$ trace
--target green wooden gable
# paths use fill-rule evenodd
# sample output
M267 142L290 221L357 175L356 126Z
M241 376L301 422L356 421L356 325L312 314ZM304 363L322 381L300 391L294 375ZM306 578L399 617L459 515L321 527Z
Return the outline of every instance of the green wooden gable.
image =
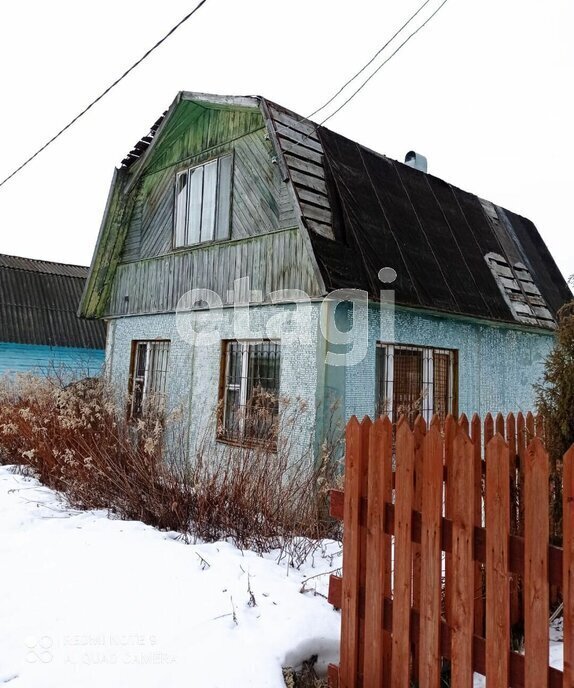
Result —
M80 313L87 318L173 311L181 294L194 287L210 288L224 296L233 287L233 279L249 275L253 289L262 291L265 299L271 291L289 288L302 289L314 297L324 292L322 281L301 222L301 216L280 155L269 120L259 98L227 98L181 92L151 135L143 139L115 173ZM228 240L174 250L173 237L176 174L184 170L225 154L233 154L233 171L230 236Z

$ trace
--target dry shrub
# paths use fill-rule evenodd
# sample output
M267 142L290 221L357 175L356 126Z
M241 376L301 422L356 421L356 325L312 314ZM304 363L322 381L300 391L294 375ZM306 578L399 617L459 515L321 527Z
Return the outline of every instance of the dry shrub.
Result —
M251 446L217 445L214 456L213 444L208 436L200 445L189 467L189 480L194 489L192 512L193 534L204 540L214 540L230 536L238 546L261 551L268 549L278 549L281 555L287 556L291 564L298 566L305 560L319 539L338 536L338 525L328 517L327 508L328 491L335 483L337 475L336 442L323 442L318 463L312 446L301 445L299 438L305 407L296 401L291 405L283 401L278 431L279 442L259 443Z
M0 384L0 457L3 463L17 463L31 468L43 484L60 491L74 508L107 508L122 518L138 520L162 528L178 530L183 529L189 518L189 501L185 493L185 488L167 468L162 459L162 438L164 430L161 418L153 414L134 425L127 422L124 415L117 407L111 393L99 379L89 379L63 387L55 380L26 375L2 380Z
M558 313L558 326L555 336L555 346L547 358L541 383L536 385L537 401L537 409L544 419L544 437L550 460L550 533L553 544L562 546L562 502L563 456L574 442L574 300L561 307Z
M277 451L263 444L246 447L216 444L207 436L190 458L181 418L151 412L135 423L126 420L125 404L117 405L111 392L101 380L90 379L63 387L55 381L31 376L20 376L13 378L0 378L0 462L28 466L45 485L60 491L74 508L105 508L121 518L139 520L156 527L180 532L186 538L197 538L207 541L230 537L238 546L262 552L277 548L295 566L300 565L315 546L314 541L333 533L334 526L325 513L326 496L333 477L333 445L324 444L320 463L316 466L311 448L297 449L302 410L284 414Z

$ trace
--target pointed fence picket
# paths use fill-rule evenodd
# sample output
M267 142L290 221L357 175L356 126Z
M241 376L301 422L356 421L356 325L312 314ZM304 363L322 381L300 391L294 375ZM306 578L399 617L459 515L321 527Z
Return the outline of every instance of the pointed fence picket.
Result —
M342 612L340 664L328 667L330 688L440 688L446 673L452 688L471 688L473 671L485 675L487 688L574 688L574 447L564 456L564 549L550 545L547 513L549 464L543 441L542 419L520 414L485 418L433 419L428 427L421 417L412 430L403 418L394 428L387 417L349 421L346 433L345 489L331 493L331 515L344 520L343 575L330 577L329 601ZM564 673L548 666L549 595L551 588L561 589L564 605ZM524 652L518 653L511 648L511 632L517 618L524 624Z

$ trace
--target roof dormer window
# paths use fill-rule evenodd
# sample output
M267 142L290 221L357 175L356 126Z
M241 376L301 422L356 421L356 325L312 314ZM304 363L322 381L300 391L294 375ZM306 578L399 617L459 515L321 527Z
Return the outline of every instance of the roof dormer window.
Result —
M500 254L492 252L484 256L504 298L516 320L525 324L550 328L555 328L555 321L549 309L528 268L522 263L518 262L512 265Z
M232 161L232 155L226 155L216 159L180 172L176 175L174 247L178 247L194 245L205 242L229 239Z

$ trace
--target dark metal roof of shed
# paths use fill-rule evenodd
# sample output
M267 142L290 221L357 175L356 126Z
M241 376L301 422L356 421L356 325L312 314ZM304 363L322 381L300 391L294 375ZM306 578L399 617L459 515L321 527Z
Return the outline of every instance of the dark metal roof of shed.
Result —
M43 345L98 349L103 349L105 345L105 326L103 322L81 319L76 315L88 272L88 267L50 262L0 254L0 341L36 345Z

